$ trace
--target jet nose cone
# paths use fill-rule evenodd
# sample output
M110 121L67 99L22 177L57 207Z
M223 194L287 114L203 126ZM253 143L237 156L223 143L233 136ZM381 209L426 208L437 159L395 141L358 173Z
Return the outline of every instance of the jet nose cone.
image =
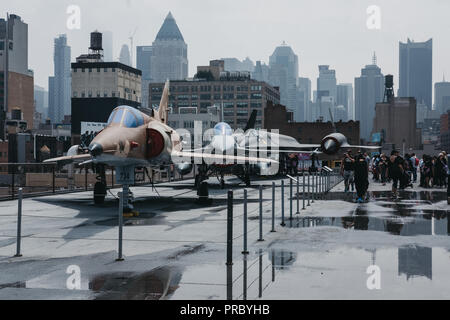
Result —
M89 149L90 154L95 157L101 155L103 152L103 146L98 143L94 143L90 144L88 149Z
M335 140L331 139L327 139L329 140L324 141L323 146L323 152L329 155L336 154L339 148L339 147Z

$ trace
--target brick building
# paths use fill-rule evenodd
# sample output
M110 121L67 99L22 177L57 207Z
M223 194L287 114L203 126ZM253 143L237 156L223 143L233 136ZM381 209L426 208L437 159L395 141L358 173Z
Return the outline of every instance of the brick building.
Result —
M215 106L219 107L223 106L223 120L228 123L235 129L245 127L252 110L258 110L256 126L261 128L263 123L264 117L263 111L269 101L279 104L280 98L280 94L277 88L275 88L264 82L251 79L249 72L228 72L224 71L224 60L212 60L209 66L199 66L197 69L197 75L195 79L176 81L171 81L169 106L173 109L173 113L179 113L179 108L197 108L197 114L203 114L208 113L208 107ZM149 106L153 108L158 108L164 85L164 83L152 83L149 87Z
M446 151L446 152L450 153L450 110L440 116L440 137L441 149Z
M268 103L268 104L265 110L265 120L264 129L269 130L278 129L280 134L288 135L297 139L300 143L309 144L320 144L323 137L334 132L333 126L331 122L289 122L292 117L292 113L288 112L285 106ZM352 121L344 122L340 121L335 123L337 131L345 135L348 139L348 143L358 145L360 142L360 131L359 122Z

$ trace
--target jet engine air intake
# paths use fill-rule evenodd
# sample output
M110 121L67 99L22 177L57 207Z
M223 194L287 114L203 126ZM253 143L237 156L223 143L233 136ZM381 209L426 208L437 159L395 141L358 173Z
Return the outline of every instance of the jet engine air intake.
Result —
M156 130L149 128L151 129L147 129L147 158L151 158L159 156L163 151L165 146L165 140L163 136L163 134Z

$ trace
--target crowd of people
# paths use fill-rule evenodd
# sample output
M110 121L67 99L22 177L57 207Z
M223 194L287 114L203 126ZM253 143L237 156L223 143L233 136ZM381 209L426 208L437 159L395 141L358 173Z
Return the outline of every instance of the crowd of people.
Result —
M448 155L444 150L436 156L424 155L419 159L414 153L405 155L403 158L398 151L394 149L388 157L386 154L380 154L370 157L365 153L359 151L356 155L352 155L352 151L348 150L345 154L342 160L341 173L344 178L345 190L346 193L352 191L356 188L358 202L363 202L366 196L369 184L369 172L371 172L374 181L384 184L392 182L392 191L395 196L398 196L398 191L409 187L413 188L413 183L419 182L419 186L425 188L442 188L447 187L449 171L448 164Z

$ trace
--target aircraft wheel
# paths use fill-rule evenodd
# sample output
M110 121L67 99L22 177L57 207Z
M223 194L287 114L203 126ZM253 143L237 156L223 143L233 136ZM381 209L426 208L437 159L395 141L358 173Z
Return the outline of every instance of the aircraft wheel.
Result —
M100 182L96 182L96 183L94 187L94 203L97 204L103 204L106 196L106 185Z
M251 185L250 175L249 177L248 173L245 177L245 181L246 187L250 187Z

